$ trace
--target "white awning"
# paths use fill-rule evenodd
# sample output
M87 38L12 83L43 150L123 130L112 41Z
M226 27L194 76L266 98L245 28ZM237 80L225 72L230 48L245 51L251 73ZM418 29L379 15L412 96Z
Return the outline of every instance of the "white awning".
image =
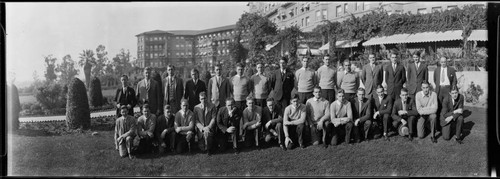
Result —
M462 30L451 30L453 31L437 32L427 32L412 34L395 34L397 35L378 37L372 38L367 41L363 43L363 46L377 45L382 44L387 44L410 43L434 42L447 41L462 40ZM487 41L487 30L473 30L468 40L471 41Z
M321 55L321 53L320 49L310 49L312 55ZM301 55L306 55L308 49L297 49L298 54Z
M342 41L336 41L336 48L344 48L357 47L360 41L361 40L355 40L353 41L349 40L346 40ZM329 48L329 43L326 43L326 44L319 48L319 50L328 50Z
M267 44L265 48L266 51L268 51L277 45L280 41L276 41L278 42L275 42L271 44Z

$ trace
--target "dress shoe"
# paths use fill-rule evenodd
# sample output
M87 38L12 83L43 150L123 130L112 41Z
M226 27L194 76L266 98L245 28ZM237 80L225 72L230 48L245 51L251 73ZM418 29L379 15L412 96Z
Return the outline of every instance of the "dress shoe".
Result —
M325 149L329 147L328 146L327 144L323 144L323 146Z
M302 148L306 148L305 145L301 144L300 147Z
M282 144L280 144L280 148L285 151L288 149Z
M383 137L385 141L389 141L389 139L387 135L383 135L385 136Z
M408 138L409 141L413 141L413 138L410 134Z
M235 154L239 154L239 152L240 152L238 148L233 148L233 153Z
M431 137L432 144L433 143L437 143L437 140L433 137Z
M457 138L454 139L456 143L461 144L463 144L462 140Z

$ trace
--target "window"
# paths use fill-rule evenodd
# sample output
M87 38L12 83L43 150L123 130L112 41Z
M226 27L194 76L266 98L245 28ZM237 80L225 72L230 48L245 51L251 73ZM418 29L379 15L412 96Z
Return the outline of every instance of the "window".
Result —
M306 25L307 27L310 23L310 21L309 17L306 17Z
M427 12L426 8L419 8L417 11L417 13L422 14L426 14Z
M327 10L325 9L323 10L322 11L322 19L325 20L326 20L328 16L327 15Z
M483 4L476 4L472 6L476 7L483 8L486 6Z
M179 45L176 44L176 46L175 44L176 48L179 48Z
M342 12L341 6L340 5L336 7L336 17L340 17Z
M321 11L317 10L319 11L316 11L316 21L318 21L322 20L321 17Z
M304 18L302 18L301 21L301 26L304 26Z
M432 7L432 12L438 12L442 10L442 8L440 7Z
M179 54L180 53L176 52L176 55L179 56Z
M183 51L181 54L182 55L184 55Z
M364 9L369 10L370 8L370 4L368 3L366 4L365 5L365 6L363 10L366 10Z
M344 6L344 14L346 14L348 9L348 3L345 3Z
M180 37L180 39L184 39L184 37Z
M185 46L181 44L180 47L183 48Z
M447 10L451 10L459 7L456 5L450 5L452 6L448 6L447 9Z

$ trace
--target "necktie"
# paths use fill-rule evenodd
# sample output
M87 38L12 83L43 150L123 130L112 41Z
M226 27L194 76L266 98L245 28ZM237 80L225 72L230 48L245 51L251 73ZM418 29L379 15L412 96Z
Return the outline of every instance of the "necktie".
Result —
M444 67L443 69L442 67L441 76L441 83L444 83L445 79Z
M371 66L372 72L374 69L374 65L372 63Z
M403 111L404 110L406 110L406 106L405 102L402 102Z
M359 115L361 115L362 105L362 101L359 101L359 112L358 110Z
M202 112L202 120L204 125L205 121L205 106L202 106L203 112L202 110L203 114Z
M220 81L221 81L218 76L217 78L216 76L216 81L219 88L220 86Z
M396 64L393 64L393 70L396 71Z

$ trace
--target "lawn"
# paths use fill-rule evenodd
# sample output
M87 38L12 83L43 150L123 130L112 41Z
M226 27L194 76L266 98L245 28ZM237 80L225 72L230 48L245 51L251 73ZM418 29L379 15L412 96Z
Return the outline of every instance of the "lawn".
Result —
M127 158L120 158L118 152L114 150L113 137L113 131L107 130L96 130L99 134L94 136L89 133L77 133L61 135L51 135L38 131L23 130L8 137L14 144L9 147L8 170L8 175L21 176L148 176L300 176L452 176L487 176L486 121L486 110L481 108L466 108L471 111L471 115L465 119L464 132L466 136L462 145L449 141L444 141L439 135L437 144L431 143L429 136L409 142L406 138L392 137L390 141L379 139L346 146L342 145L325 149L320 147L310 146L304 149L297 148L292 150L284 151L276 146L260 150L243 150L240 154L226 153L220 153L210 156L200 153L177 155L168 154L159 156L153 154L140 156L133 161Z

